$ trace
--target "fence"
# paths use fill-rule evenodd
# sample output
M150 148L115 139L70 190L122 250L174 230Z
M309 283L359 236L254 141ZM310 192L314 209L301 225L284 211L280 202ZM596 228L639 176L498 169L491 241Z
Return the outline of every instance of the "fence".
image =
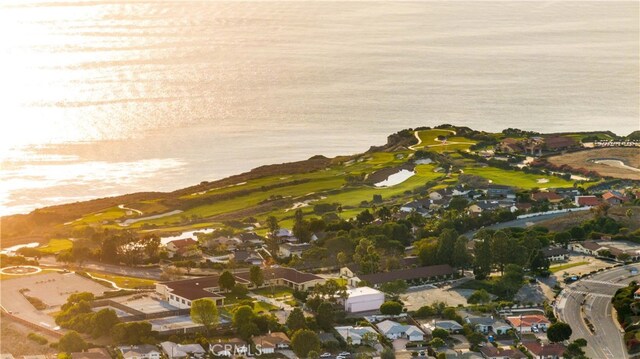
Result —
M571 208L558 210L554 210L545 212L540 212L528 214L521 215L517 216L517 219L522 219L529 218L546 215L553 214L565 213L581 211L589 210L592 207L580 207L576 208Z
M46 333L53 336L57 338L61 338L64 334L54 330L31 322L4 311L0 311L2 317L6 316L7 317L16 321L23 325L24 325L34 330Z
M96 300L92 302L92 307L99 307L108 306L116 308L132 315L120 318L121 322L129 322L138 321L161 318L176 316L186 315L190 315L190 309L188 308L164 311L152 313L146 313L137 310L118 302L108 299L102 300Z

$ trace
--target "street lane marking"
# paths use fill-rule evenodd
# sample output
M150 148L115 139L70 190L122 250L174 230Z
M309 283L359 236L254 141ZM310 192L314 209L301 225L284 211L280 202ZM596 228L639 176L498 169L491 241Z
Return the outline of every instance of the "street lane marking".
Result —
M570 294L576 293L577 294L587 295L595 297L612 298L613 296L614 295L596 293L583 291L568 289L564 291L567 291L569 295Z
M606 281L594 280L588 279L584 279L580 282L582 283L587 282L587 283L591 283L607 285L619 287L627 287L627 285L625 284L617 283Z

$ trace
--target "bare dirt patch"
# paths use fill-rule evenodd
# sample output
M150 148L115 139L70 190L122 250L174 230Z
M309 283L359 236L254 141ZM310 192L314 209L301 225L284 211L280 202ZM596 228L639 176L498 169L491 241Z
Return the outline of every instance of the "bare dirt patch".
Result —
M543 226L552 231L565 231L586 221L594 218L594 214L589 211L581 211L577 212L573 212L562 216L539 222L538 225ZM621 222L625 228L629 228L630 231L634 231L640 228L640 206L623 206L619 207L613 207L609 209L608 216L617 221ZM631 217L627 217L627 211L631 209Z
M576 152L550 157L546 160L551 163L558 166L564 165L568 165L575 169L584 168L598 172L600 175L618 178L640 180L640 172L634 170L603 163L597 163L594 161L603 160L617 160L621 161L626 165L637 169L640 168L640 148L635 148L616 147L612 148L601 148Z
M54 354L58 352L54 349L50 348L48 344L41 345L31 340L27 339L28 334L35 331L13 320L7 316L3 315L0 321L0 336L2 339L0 342L0 352L13 354L17 358L23 355ZM58 338L50 336L43 332L37 332L37 334L47 339L50 343L57 342Z

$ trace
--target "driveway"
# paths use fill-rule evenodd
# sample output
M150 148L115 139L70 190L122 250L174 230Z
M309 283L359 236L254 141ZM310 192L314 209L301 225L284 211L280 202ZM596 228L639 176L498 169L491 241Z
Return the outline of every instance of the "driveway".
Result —
M393 343L393 348L395 352L399 352L406 351L406 345L409 341L406 339L394 339L392 345Z

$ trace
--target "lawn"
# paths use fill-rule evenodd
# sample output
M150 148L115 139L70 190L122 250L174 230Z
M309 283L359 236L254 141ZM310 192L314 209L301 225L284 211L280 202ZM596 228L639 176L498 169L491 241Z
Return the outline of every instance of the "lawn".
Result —
M129 289L134 289L142 287L155 286L156 281L152 280L132 277L121 276L105 274L101 273L89 272L93 277L101 279L105 279L113 282L119 287Z
M494 167L475 167L469 166L464 168L464 173L480 176L492 181L492 183L500 185L506 185L518 187L523 189L540 188L549 188L572 187L574 182L565 180L555 176L548 175L528 174L521 171L501 169ZM537 181L541 179L547 179L549 182L542 183Z
M266 287L252 290L253 293L267 297L276 297L274 298L289 296L293 294L293 289L285 286L277 286L275 287Z
M272 310L276 310L279 309L279 308L269 303L264 302L260 301L258 301L254 303L254 311L256 314L261 313L267 313Z
M419 145L413 147L417 149L424 149L432 151L441 152L450 151L454 152L458 150L467 150L470 146L477 142L464 137L456 136L451 130L439 129L433 129L431 130L426 130L418 131L418 136L421 141ZM439 136L443 136L447 137L447 142L445 143L436 139Z
M582 262L575 262L552 266L548 269L551 273L555 273L564 270L571 268L588 264L588 262L584 261L580 261Z
M47 245L38 248L39 251L45 254L55 254L72 248L73 242L68 239L51 239Z
M483 280L479 280L473 279L463 283L456 288L467 289L478 290L483 289L490 293L494 294L497 291L495 290L499 277L494 277L487 279Z

